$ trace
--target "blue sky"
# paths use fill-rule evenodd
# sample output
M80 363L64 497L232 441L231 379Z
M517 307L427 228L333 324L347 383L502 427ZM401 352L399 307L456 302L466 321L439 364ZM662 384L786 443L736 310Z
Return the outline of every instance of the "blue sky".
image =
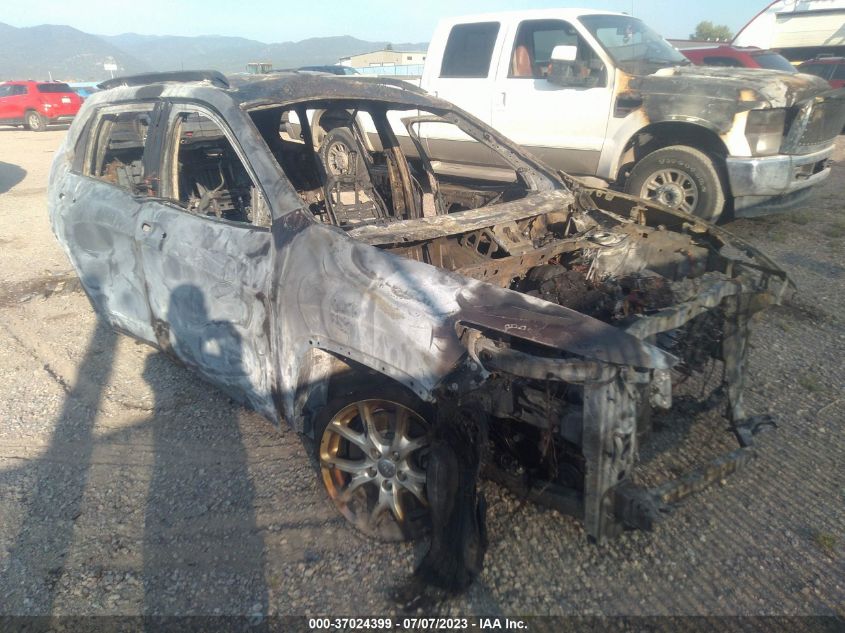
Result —
M312 37L338 35L350 35L367 40L386 40L396 42L428 41L438 19L445 16L512 9L573 6L633 13L668 38L685 38L701 20L727 25L735 32L770 2L766 0L594 0L519 2L515 0L380 0L363 2L352 0L285 1L281 0L147 0L124 2L109 0L30 0L22 2L7 2L0 16L0 21L19 27L41 24L66 24L87 32L110 35L128 32L159 35L217 35L238 36L268 42L296 41Z

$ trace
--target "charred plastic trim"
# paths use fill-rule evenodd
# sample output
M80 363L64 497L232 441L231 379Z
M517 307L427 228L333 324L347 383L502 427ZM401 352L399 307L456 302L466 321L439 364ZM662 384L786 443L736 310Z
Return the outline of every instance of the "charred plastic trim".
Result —
M608 381L616 375L617 370L614 366L603 363L574 359L546 358L519 351L485 337L480 331L471 330L469 354L478 360L485 369L490 372L500 371L517 376L539 380L553 380L576 383Z
M738 280L725 278L721 275L709 274L703 276L699 291L695 299L662 310L652 315L635 317L634 321L625 327L625 331L641 339L645 339L655 334L677 328L688 322L693 318L721 304L724 299L743 293L743 286ZM761 304L758 309L774 302L774 298L767 293L755 295Z

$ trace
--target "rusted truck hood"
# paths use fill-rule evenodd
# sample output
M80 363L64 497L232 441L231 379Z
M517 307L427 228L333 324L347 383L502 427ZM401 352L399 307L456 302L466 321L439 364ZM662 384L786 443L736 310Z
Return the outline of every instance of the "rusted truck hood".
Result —
M643 110L650 121L696 121L720 134L729 132L734 124L736 115L747 110L773 108L789 108L813 98L834 92L826 81L811 75L785 73L773 70L690 66L661 69L652 75L627 77L626 98L641 102Z
M692 96L704 99L730 100L745 105L745 109L769 107L773 108L788 107L831 90L830 85L820 77L804 74L791 74L773 70L759 69L686 66L662 69L651 75L633 78L630 85L641 92L643 96L654 95Z

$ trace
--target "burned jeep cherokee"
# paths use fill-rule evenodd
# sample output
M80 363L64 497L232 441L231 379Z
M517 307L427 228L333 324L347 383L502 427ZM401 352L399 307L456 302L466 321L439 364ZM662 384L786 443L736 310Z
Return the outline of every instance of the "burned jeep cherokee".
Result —
M338 510L361 531L380 539L405 539L433 528L429 565L440 584L461 586L479 570L484 547L484 504L475 487L482 473L583 520L588 536L602 541L626 526L650 528L661 506L730 471L747 458L743 447L688 477L648 490L632 484L639 442L651 409L672 407L673 382L713 358L721 365L730 426L745 447L759 421L742 408L750 316L779 299L789 281L775 264L746 243L690 215L582 184L552 170L467 113L404 84L288 73L233 85L217 72L159 74L111 80L86 102L56 157L50 178L49 201L51 222L97 312L114 327L160 348L277 423L284 420L313 440L323 483ZM463 164L430 161L429 150L444 138L462 140L468 153L492 153L500 167L494 177ZM394 130L407 129L401 144Z

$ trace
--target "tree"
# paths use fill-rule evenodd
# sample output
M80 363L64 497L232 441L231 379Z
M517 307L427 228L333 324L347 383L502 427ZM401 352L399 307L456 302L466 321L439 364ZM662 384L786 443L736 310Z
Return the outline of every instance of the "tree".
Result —
M715 41L730 41L733 36L728 26L724 25L716 25L709 21L702 21L697 25L694 33L690 35L690 39L694 40Z

